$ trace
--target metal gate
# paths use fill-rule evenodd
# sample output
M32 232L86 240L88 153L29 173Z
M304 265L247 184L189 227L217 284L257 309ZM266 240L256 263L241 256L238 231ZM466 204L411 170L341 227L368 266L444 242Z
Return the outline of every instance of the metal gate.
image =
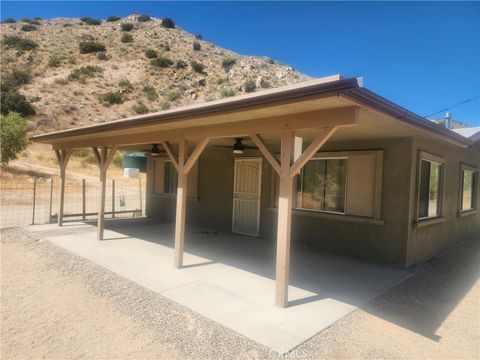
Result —
M254 236L259 236L260 214L261 182L262 172L262 158L235 158L234 177L233 208L232 231L237 233Z

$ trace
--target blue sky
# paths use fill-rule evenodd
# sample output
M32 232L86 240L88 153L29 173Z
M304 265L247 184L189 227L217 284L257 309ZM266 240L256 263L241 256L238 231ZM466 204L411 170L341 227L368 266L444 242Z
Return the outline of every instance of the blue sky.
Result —
M348 76L363 76L365 87L423 116L480 95L480 2L190 2L163 2L145 1L100 2L88 1L81 2L1 1L2 19L40 16L45 18L90 16L104 18L110 15L126 16L133 12L146 13L156 17L171 17L181 28L194 34L202 34L203 38L223 47L245 55L265 55L287 64L308 75L316 77L339 73ZM473 126L480 126L480 99L475 100L452 109L453 118Z

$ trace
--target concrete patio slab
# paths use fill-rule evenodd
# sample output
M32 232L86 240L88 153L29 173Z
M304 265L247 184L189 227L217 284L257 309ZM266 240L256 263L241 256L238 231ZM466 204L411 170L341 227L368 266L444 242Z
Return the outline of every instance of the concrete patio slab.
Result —
M38 238L43 238L65 249L90 260L120 275L146 287L278 352L283 353L292 349L412 274L413 270L402 270L326 253L314 253L302 250L292 250L291 277L289 291L289 308L283 309L274 306L275 244L262 240L229 233L219 233L192 227L186 229L184 268L178 270L173 267L173 224L147 221L133 221L128 222L107 222L104 241L96 241L96 226L81 223L69 224L61 229L54 225L41 225L24 228Z

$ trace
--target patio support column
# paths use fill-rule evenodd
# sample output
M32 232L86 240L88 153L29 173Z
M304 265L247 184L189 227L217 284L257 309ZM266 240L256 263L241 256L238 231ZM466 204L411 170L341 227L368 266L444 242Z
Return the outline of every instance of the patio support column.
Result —
M109 152L107 145L100 148L100 151L95 147L92 148L93 151L98 163L100 171L100 195L98 216L97 231L97 240L103 240L104 234L104 219L105 209L106 187L107 170L116 152L117 147L112 147Z
M278 212L277 237L276 266L275 304L280 307L286 307L288 302L288 285L289 281L291 226L292 199L293 195L293 179L290 175L290 168L293 158L293 152L294 136L293 132L284 132L281 138L281 147L279 197Z
M178 173L177 192L176 214L175 227L175 238L174 261L174 265L177 269L183 267L183 252L184 246L185 224L186 205L187 195L187 180L188 174L199 157L209 142L209 138L205 138L199 142L190 156L188 156L188 144L186 140L182 139L179 143L179 149L178 162L174 157L170 146L167 142L162 143L166 150L169 157L176 168Z
M60 192L59 205L58 224L59 226L63 226L64 207L65 188L66 176L66 168L70 158L71 154L71 150L65 149L55 150L56 157L60 167Z

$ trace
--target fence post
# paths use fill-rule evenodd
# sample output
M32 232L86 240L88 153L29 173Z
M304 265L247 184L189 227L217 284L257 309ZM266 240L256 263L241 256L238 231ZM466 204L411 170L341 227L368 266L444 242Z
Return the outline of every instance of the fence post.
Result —
M50 195L49 210L49 214L48 223L51 223L52 221L52 216L53 198L53 178L54 177L50 178Z
M82 179L82 219L85 220L86 220L86 183L85 179Z
M38 178L34 177L33 190L33 196L32 213L32 225L36 224L35 223L35 215L36 197L36 187L37 179Z
M115 181L116 180L112 179L112 218L115 218Z
M143 215L143 208L142 193L141 178L139 174L139 196L140 196L139 198L140 202L139 200L140 206L140 215Z

